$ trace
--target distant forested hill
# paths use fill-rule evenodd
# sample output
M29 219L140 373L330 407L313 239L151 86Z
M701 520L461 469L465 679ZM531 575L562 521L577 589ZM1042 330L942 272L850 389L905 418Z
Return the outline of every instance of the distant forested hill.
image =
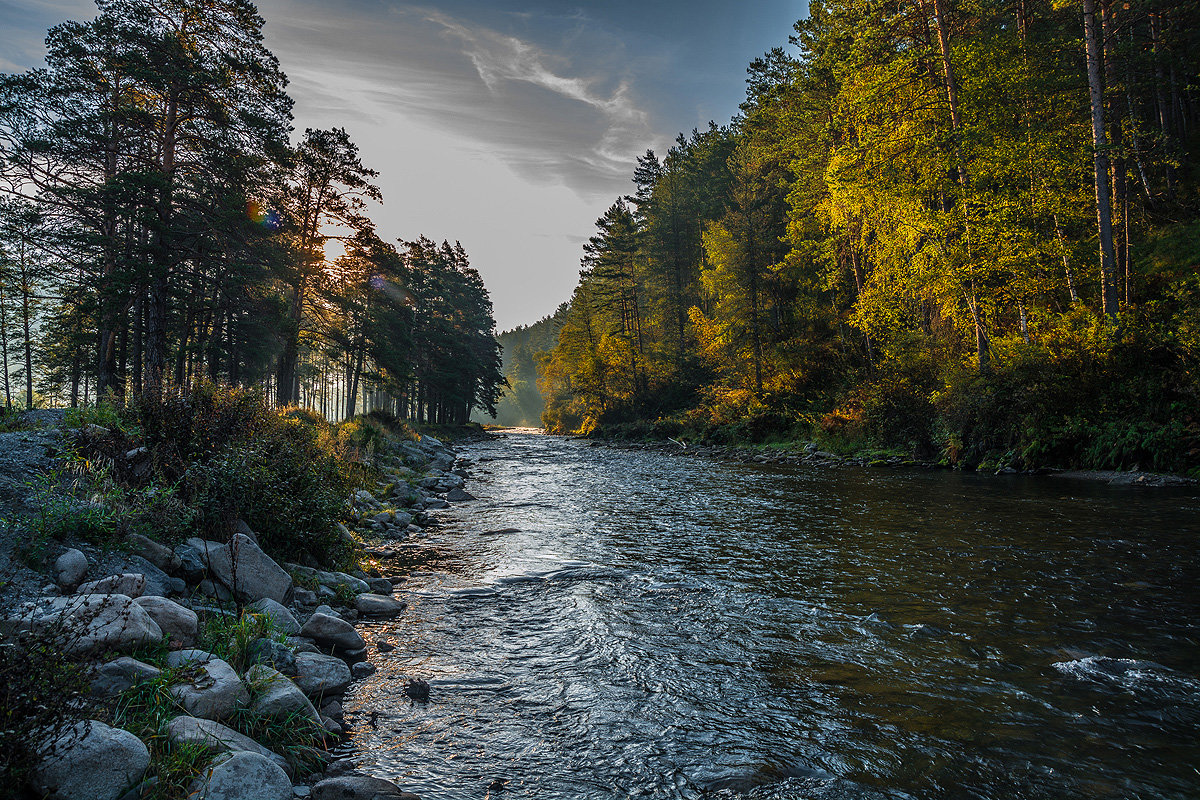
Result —
M481 421L509 426L540 427L544 401L537 379L539 359L556 346L563 320L569 311L564 303L555 313L532 324L501 333L497 338L503 349L503 372L510 385L497 405L497 416L495 420L481 418Z

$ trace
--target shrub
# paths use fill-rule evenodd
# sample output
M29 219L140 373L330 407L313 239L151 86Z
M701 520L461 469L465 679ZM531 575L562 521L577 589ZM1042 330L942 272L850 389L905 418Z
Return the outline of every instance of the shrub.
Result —
M87 684L87 666L67 654L63 642L64 632L60 627L37 631L0 635L0 771L6 789L19 786L27 780L40 760L48 754L47 747L66 734L72 724L82 718L82 700Z

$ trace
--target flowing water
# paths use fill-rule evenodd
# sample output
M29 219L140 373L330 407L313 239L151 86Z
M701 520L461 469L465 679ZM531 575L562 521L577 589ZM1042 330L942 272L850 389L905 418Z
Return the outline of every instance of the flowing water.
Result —
M400 645L395 652L371 655L381 669L347 700L356 761L429 800L494 797L581 798L1173 798L1200 798L1200 496L1193 490L1114 487L1070 479L811 466L746 465L656 452L617 450L533 433L510 433L461 451L476 462L467 488L480 499L440 512L444 524L424 544L430 562L401 587L411 612L372 631ZM415 703L402 693L404 675L426 678L433 688L430 703Z

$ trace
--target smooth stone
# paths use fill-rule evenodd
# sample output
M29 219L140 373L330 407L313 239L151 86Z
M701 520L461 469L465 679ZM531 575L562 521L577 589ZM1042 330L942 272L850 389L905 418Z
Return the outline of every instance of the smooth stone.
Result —
M291 782L286 772L270 758L257 753L242 751L223 756L215 762L204 779L200 780L193 794L200 800L292 800Z
M318 697L342 694L352 681L352 674L349 666L339 658L319 653L297 653L296 660L298 674L295 680L296 685L309 697Z
M464 502L474 500L477 498L460 487L456 487L447 492L446 499L451 502Z
M301 626L295 617L287 607L270 598L263 598L247 606L248 610L270 617L281 631L289 636L300 633Z
M57 584L64 588L72 588L78 584L86 574L89 566L86 556L80 551L76 549L68 549L54 562L54 571Z
M395 784L377 777L351 773L323 780L312 786L312 800L420 800L419 796L402 790Z
M99 666L94 670L90 686L92 695L105 699L112 699L139 683L157 679L161 674L161 670L155 667L128 656L123 656Z
M330 734L336 737L342 736L344 732L344 729L341 724L329 717L323 716L321 720L322 727Z
M393 617L406 610L407 604L401 600L375 593L366 593L355 596L354 609L364 616L381 617Z
M132 733L92 720L71 725L50 749L50 753L35 770L32 783L40 795L47 795L60 800L117 800L133 785L140 782L150 763L150 755L146 746Z
M377 671L376 667L368 661L361 661L351 665L351 673L353 678L360 679L367 677L373 674Z
M128 652L138 647L160 643L163 638L162 630L132 598L121 594L79 594L69 597L52 597L25 604L18 609L17 615L0 620L0 628L13 632L34 630L50 632L65 651L74 654L108 650Z
M245 752L255 753L270 759L281 767L289 775L291 770L286 759L270 750L254 740L216 721L188 716L180 716L173 719L167 724L166 733L168 740L175 745L192 744L216 753Z
M263 716L278 718L300 715L320 724L322 718L306 695L295 683L282 673L264 664L259 664L250 668L247 672L246 678L253 690L252 711Z
M134 599L136 603L143 608L172 642L177 642L186 647L190 647L194 644L198 631L198 618L195 612L165 597L149 595Z
M111 575L80 585L75 592L80 595L91 594L118 594L133 598L139 597L145 592L146 584L146 579L143 574L135 573L122 573L124 574Z
M261 550L250 538L243 534L235 534L228 543L208 553L208 568L223 584L232 589L242 601L251 602L267 597L280 602L285 601L292 588L292 579L289 573Z
M165 597L174 594L183 594L186 589L186 582L179 578L172 577L149 561L139 556L135 555L130 557L130 565L146 578L142 595L156 595Z
M204 578L197 586L197 591L206 596L217 600L221 602L228 602L234 599L233 592L226 586L210 578Z
M389 578L372 578L367 581L371 592L382 595L389 596L393 593L393 585Z
M293 593L293 599L295 603L307 606L317 604L318 600L317 594L311 590L299 588L294 588Z
M380 653L387 653L395 650L397 648L392 643L384 639L377 639L375 643L377 648Z
M180 557L167 546L140 534L133 533L127 536L127 540L132 546L134 554L144 559L166 574L175 574L180 572L182 566Z
M349 650L356 650L365 648L365 642L351 624L343 620L325 613L314 613L306 622L301 630L301 634L312 639L320 646Z
M197 650L181 650L167 654L167 662L172 668L194 663L197 672L189 681L170 686L168 692L191 716L220 721L229 717L236 711L250 705L250 694L238 675L227 662L203 651Z

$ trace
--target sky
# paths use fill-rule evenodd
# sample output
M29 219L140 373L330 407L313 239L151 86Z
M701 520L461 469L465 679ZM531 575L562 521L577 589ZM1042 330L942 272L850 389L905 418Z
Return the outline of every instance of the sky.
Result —
M637 157L649 149L664 153L678 133L730 121L744 95L745 68L755 56L786 43L794 22L806 13L806 0L448 0L417 2L390 0L258 0L267 42L289 77L297 135L307 128L345 127L367 166L379 171L384 203L371 213L382 238L461 241L490 292L499 330L535 322L569 299L577 279L583 242L594 232L594 222L617 197L634 191L630 180ZM19 72L42 64L46 28L68 19L87 20L96 14L92 0L0 0L0 72Z

